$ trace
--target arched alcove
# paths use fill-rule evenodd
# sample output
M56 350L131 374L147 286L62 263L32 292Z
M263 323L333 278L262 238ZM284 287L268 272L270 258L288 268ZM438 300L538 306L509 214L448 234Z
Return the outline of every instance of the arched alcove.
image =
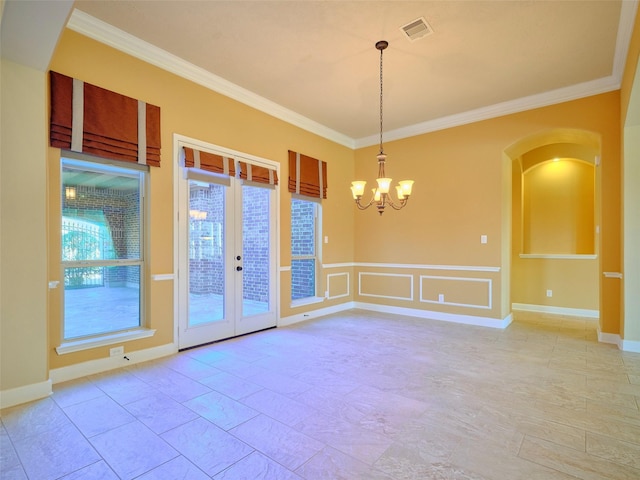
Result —
M510 186L505 188L505 212L503 216L503 236L509 235L511 248L508 266L509 277L503 279L510 284L510 300L513 308L597 317L599 309L598 229L600 214L599 160L600 156L600 136L592 132L573 129L552 129L522 138L504 150L505 174L510 176Z

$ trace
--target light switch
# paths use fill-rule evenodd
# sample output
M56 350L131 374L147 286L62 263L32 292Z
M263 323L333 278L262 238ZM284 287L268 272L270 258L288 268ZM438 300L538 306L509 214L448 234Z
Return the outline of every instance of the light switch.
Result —
M324 239L324 243L327 244L329 243L329 239L328 236L325 236Z
M481 235L481 244L487 244L487 235Z

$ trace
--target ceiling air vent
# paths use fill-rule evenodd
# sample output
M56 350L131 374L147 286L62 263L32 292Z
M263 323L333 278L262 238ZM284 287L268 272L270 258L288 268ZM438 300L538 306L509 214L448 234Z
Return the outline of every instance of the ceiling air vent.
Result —
M431 27L426 21L424 17L421 17L401 27L401 29L408 39L412 42L424 37L433 33L433 29Z

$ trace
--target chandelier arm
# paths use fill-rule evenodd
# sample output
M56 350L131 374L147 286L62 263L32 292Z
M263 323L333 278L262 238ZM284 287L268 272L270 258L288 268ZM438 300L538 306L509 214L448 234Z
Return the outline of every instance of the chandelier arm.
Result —
M359 210L365 210L369 208L370 206L374 204L373 198L369 203L365 204L367 205L363 205L360 203L360 199L356 199L355 202Z
M389 196L387 203L390 206L395 210L399 210L403 208L406 206L408 199L403 199L399 200L399 204L394 203L392 199Z

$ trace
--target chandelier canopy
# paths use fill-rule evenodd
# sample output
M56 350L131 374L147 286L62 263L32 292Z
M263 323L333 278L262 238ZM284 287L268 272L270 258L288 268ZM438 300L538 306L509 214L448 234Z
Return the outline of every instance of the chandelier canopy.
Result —
M378 165L378 169L377 188L372 189L373 195L371 199L368 203L363 203L362 199L367 181L353 181L351 184L351 190L358 209L364 210L375 204L380 216L384 211L385 207L389 206L398 211L405 206L412 191L413 180L403 180L396 186L397 200L394 202L389 192L392 180L391 178L386 177L385 170L386 155L383 148L383 52L388 46L388 42L384 40L379 40L374 47L380 51L380 139L379 154L377 155Z

